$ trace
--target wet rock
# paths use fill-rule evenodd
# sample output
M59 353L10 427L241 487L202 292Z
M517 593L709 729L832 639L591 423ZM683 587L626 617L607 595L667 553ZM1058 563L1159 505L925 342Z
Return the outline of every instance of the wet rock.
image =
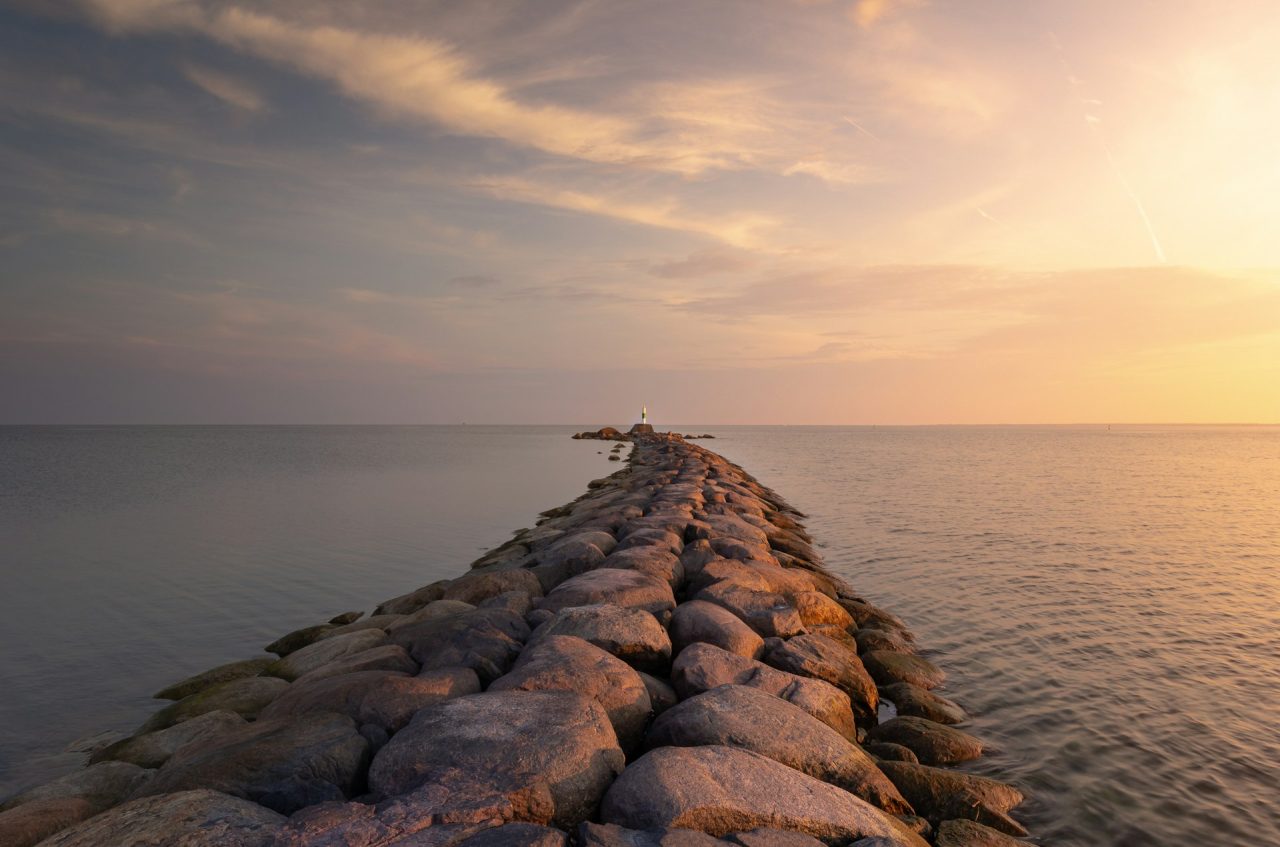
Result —
M284 814L327 800L339 800L353 792L368 756L369 742L357 732L356 725L348 716L319 712L302 722L287 718L263 719L208 740L189 744L176 751L136 796L144 796L206 788L250 800Z
M407 593L383 602L374 609L374 615L389 614L410 614L417 611L428 604L442 598L445 590L450 581L446 580L441 580Z
M342 656L324 664L298 677L295 682L304 683L326 678L364 671L377 670L396 671L401 673L416 674L419 668L418 664L411 659L402 646L391 644L383 645Z
M234 680L212 686L182 699L153 714L138 730L139 734L166 728L204 713L214 711L230 711L247 718L252 718L287 688L288 682L274 677L253 677Z
M605 708L623 750L633 749L639 742L651 713L651 705L646 686L635 670L619 659L580 638L560 635L549 635L526 647L510 672L492 683L488 691L564 691L577 692L593 698Z
M863 628L856 632L855 637L860 653L875 651L883 651L909 653L915 653L915 647L900 631L871 628Z
M760 635L767 637L789 637L803 633L805 628L798 612L784 596L770 592L751 589L726 580L721 580L700 590L693 599L706 601L721 606L734 614Z
M866 753L881 760L890 761L900 761L912 763L918 763L919 759L910 749L899 744L887 742L866 742L862 746Z
M842 596L836 599L842 607L850 614L858 628L872 628L897 631L908 635L908 629L901 619L890 613L861 599Z
M363 611L350 611L335 616L329 620L329 623L339 627L353 623L363 616Z
M945 673L930 662L918 656L892 651L871 651L862 655L863 664L876 682L885 686L903 682L925 689L931 689L942 685L945 680Z
M759 658L764 651L764 640L732 612L716 604L700 600L691 600L679 605L672 615L669 631L673 652L678 655L685 647L695 643L708 643L734 654L753 659Z
M987 778L965 773L903 762L882 761L880 767L919 814L936 826L942 821L950 819L972 820L1011 835L1026 836L1026 830L1006 814L1024 800L1023 794L1012 786Z
M522 616L500 609L477 609L467 613L421 622L397 630L390 635L394 642L406 648L412 658L419 662L423 670L450 667L470 667L479 675L483 683L491 682L509 669L530 634Z
M679 698L675 691L668 682L643 672L639 672L640 677L645 685L649 695L652 708L655 715L661 714L679 702Z
M972 821L964 820L950 820L942 822L938 827L935 844L939 847L1026 847L1026 842L1013 838L999 831Z
M874 682L863 666L856 653L838 642L819 634L804 634L786 640L772 639L767 640L763 661L770 666L787 672L828 682L848 694L856 717L863 719L872 719L877 715L878 693Z
M113 847L153 845L168 847L268 847L286 819L261 805L214 791L192 790L134 800L62 831L42 843L40 847Z
M668 619L676 604L670 585L661 579L636 571L601 568L572 578L558 586L539 602L539 608L555 611L575 606L610 604L647 611L657 617L660 623Z
M812 590L797 594L793 597L793 601L802 620L807 626L820 625L828 625L847 629L853 625L853 619L837 602L821 592Z
M30 789L0 804L0 811L5 811L38 801L75 798L85 801L96 812L118 804L128 797L151 777L151 772L128 762L108 761L73 772L50 782Z
M460 803L471 797L501 797L511 810L505 819L547 824L565 828L574 826L593 815L606 787L622 769L624 760L606 711L598 702L581 694L556 691L502 691L469 696L425 708L378 753L369 772L370 789L383 796L404 794L426 785ZM463 791L451 791L454 784Z
M321 712L333 712L348 716L359 725L372 724L393 733L403 727L421 707L480 692L480 682L473 669L459 667L428 670L416 677L388 671L365 671L307 682L299 681L262 712L261 719L306 715Z
M542 587L535 574L525 569L515 569L486 572L473 572L452 581L445 590L442 599L462 601L476 606L484 601L510 591L521 591L533 597L541 597L543 592Z
M645 737L649 747L718 745L749 750L843 789L892 814L910 813L911 808L863 750L800 708L758 689L734 685L724 685L684 701L657 718Z
M887 844L921 847L926 843L884 813L847 792L757 754L722 746L685 748L666 747L653 750L629 766L607 791L600 810L601 821L639 830L680 827L695 829L714 836L760 828L773 828L803 832L832 845L872 836L885 837Z
M638 546L614 551L606 557L601 567L642 572L664 580L674 589L679 587L684 581L684 569L677 555L668 550L651 546Z
M856 739L856 731L848 695L824 681L797 676L728 652L708 644L694 644L682 651L673 664L672 685L683 700L723 685L742 685L759 689L799 707L850 740Z
M97 751L90 759L90 763L105 761L119 761L126 762L145 768L158 768L178 749L188 743L209 739L244 725L246 720L238 714L224 711L212 711L197 716L169 728L130 737Z
M0 843L8 847L32 847L52 835L92 816L97 810L87 801L78 797L58 797L32 801L0 813Z
M342 658L386 644L388 635L380 629L367 629L322 639L290 653L267 668L263 676L273 676L288 680L293 680Z
M956 703L946 698L908 683L896 683L881 687L882 696L893 703L899 715L924 718L942 724L955 724L964 722L969 718L964 710Z
M566 833L558 829L531 823L511 823L500 826L485 829L459 842L459 847L565 847L567 840Z
M213 685L238 679L257 676L276 660L268 658L259 658L228 663L189 677L162 690L153 695L157 699L178 700L201 691Z
M336 627L322 635L318 641L322 641L351 633L369 630L385 630L390 626L405 620L406 616L390 614L374 615L374 616Z
M264 648L268 652L274 653L279 656L283 657L316 641L337 627L332 624L326 623L306 627L293 631L281 637Z
M578 637L621 659L636 669L663 672L669 667L672 645L667 632L652 614L642 610L606 604L559 609L551 620L534 632L530 639L530 646L542 638L554 635L564 635Z
M918 717L902 716L890 720L871 729L868 733L868 740L883 741L902 745L912 750L924 765L940 765L955 764L980 757L983 750L982 742L975 737L954 728Z

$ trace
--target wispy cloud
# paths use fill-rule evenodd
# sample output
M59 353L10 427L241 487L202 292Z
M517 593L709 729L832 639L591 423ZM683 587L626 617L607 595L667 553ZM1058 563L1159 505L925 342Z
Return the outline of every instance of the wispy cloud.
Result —
M267 102L261 95L245 82L234 77L206 67L191 64L184 66L183 73L189 80L207 93L235 108L254 113L264 111L267 107Z

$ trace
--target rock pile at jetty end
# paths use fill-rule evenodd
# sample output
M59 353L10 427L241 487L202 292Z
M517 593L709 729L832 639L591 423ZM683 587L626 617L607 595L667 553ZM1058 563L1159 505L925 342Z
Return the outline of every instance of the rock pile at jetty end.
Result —
M937 692L945 674L921 655L908 627L826 570L798 511L738 466L678 435L608 429L573 436L632 443L626 465L474 562L469 572L388 599L367 615L353 611L287 634L266 647L271 655L232 662L174 683L156 696L169 701L130 735L93 752L85 768L0 804L0 843L12 847L99 847L106 845L409 847L918 847L986 847L1017 844L1026 831L1008 813L1024 799L1015 787L949 767L982 755L983 742L961 729L965 711ZM878 721L887 700L897 716Z

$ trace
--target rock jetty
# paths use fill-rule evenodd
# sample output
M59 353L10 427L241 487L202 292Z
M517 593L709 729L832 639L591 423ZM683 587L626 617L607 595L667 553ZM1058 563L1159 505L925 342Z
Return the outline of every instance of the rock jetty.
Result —
M1008 813L1024 799L1013 786L949 768L982 754L983 742L956 726L967 719L961 707L937 693L944 672L920 655L906 626L825 569L798 512L739 467L680 436L606 429L580 436L633 442L627 465L475 562L468 573L388 599L366 616L356 611L286 634L265 648L271 655L226 664L174 683L156 696L170 701L128 737L94 751L86 768L0 804L0 843L12 847L95 847L100 845L426 847L905 847L1016 844L1025 831ZM896 718L878 721L885 701L896 706Z

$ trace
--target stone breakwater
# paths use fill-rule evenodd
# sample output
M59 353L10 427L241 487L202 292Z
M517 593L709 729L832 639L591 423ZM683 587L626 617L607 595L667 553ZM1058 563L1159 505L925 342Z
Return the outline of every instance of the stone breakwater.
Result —
M1023 797L1010 785L946 768L981 755L983 742L953 725L965 721L963 709L937 692L943 671L919 656L908 628L824 569L796 510L729 461L676 435L609 435L635 444L627 465L474 563L470 572L385 601L368 616L355 611L285 635L265 648L271 655L222 665L176 683L156 695L170 701L129 736L93 752L86 768L0 804L0 843L9 847L98 847L102 845L293 845L459 847L840 847L949 847L1018 844L1024 829L1008 815ZM883 701L892 703L897 716L880 722Z

